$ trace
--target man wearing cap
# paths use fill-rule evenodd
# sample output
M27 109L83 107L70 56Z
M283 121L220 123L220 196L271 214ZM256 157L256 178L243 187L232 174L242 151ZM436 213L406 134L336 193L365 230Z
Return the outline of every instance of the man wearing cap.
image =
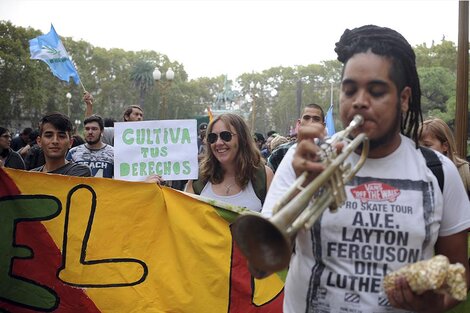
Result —
M258 148L260 152L261 152L265 143L265 139L262 133L255 132L253 136L253 138L255 141L256 145Z
M20 148L21 149L30 143L29 135L34 130L31 128L26 126L18 136L14 137L11 141L10 148L14 151L19 152Z
M205 137L208 124L204 122L199 125L198 138L197 142L198 146L198 154L202 154L204 152L205 146Z

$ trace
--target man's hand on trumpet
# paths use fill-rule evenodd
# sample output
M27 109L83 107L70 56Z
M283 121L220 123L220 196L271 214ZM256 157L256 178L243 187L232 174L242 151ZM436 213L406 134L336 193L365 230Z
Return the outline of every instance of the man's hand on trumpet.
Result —
M319 147L318 142L323 142L325 130L321 125L311 124L311 125L299 127L298 134L298 142L292 163L296 176L298 177L303 173L308 171L309 175L304 185L309 183L325 169L325 167L320 157L321 148ZM343 144L337 144L335 149L341 150Z

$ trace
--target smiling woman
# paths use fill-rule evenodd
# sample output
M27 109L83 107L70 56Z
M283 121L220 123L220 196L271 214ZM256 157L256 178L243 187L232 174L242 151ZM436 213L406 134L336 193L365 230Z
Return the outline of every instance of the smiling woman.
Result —
M255 211L260 211L268 188L270 184L273 174L271 169L265 166L245 121L238 115L227 113L215 118L208 127L206 136L208 148L202 158L200 165L199 180L188 182L186 192L200 194L209 198L218 200Z

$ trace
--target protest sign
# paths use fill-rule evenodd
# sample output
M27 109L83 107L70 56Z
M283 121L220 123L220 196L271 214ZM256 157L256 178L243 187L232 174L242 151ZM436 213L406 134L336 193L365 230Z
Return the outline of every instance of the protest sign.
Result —
M160 120L158 121L124 122L115 123L114 130L114 149L115 154L114 171L115 178L130 181L142 181L150 175L157 174L166 180L176 180L197 179L198 175L198 161L197 157L198 153L197 142L197 120Z

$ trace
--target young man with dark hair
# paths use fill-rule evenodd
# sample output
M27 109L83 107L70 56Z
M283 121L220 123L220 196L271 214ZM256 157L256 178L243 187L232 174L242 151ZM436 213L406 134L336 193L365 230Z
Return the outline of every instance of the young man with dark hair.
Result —
M301 116L297 119L296 126L296 130L301 126L305 126L311 123L316 123L321 126L325 127L325 123L324 121L325 117L324 112L321 106L315 103L311 103L306 105ZM271 153L267 160L267 165L275 172L284 157L291 146L293 146L297 141L290 141L290 142L283 144L279 146L273 151Z
M102 142L102 136L104 128L104 123L102 118L98 115L91 115L84 120L84 127L85 143L69 150L66 159L77 163L88 165L92 171L93 176L98 177L113 178L114 170L114 151L113 147Z
M292 256L285 286L284 312L349 312L352 307L357 312L403 312L402 310L417 312L445 312L459 302L448 295L429 291L419 294L413 292L407 279L401 275L391 289L383 290L383 280L385 275L406 265L430 258L437 253L446 256L450 263L459 263L465 266L467 285L469 280L467 249L467 232L470 227L470 204L455 165L445 156L438 154L444 175L444 187L440 189L437 177L427 165L426 158L418 147L418 128L421 121L420 88L413 49L402 35L389 28L368 25L344 32L336 47L338 58L344 65L342 74L339 105L342 124L347 127L355 115L361 115L365 121L351 134L353 138L363 133L370 139L370 150L363 166L345 186L346 202L335 212L325 211L310 228L300 230L295 237L295 251ZM323 130L318 126L300 127L297 147L286 154L275 175L262 210L268 216L275 203L289 188L298 175L306 171L313 178L324 170L325 165L318 161L320 147L311 139L323 137ZM360 157L360 149L348 156L346 163L356 164Z
M73 126L68 117L61 113L52 113L43 117L40 123L39 136L37 140L38 144L42 149L44 154L45 164L42 166L32 169L32 171L43 172L73 176L80 176L87 177L91 176L91 171L88 166L67 161L65 157L73 142L72 135Z

